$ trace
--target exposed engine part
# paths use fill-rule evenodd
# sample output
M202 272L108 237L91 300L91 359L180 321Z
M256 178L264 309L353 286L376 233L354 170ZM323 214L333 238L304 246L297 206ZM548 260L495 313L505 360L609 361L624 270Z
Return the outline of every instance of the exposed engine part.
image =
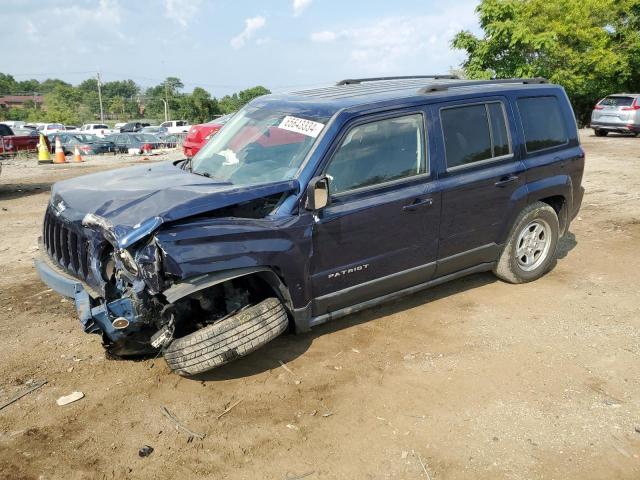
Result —
M224 295L227 311L227 313L235 312L243 307L249 303L249 293L245 288L237 289L232 282L226 282L223 284L224 288Z
M151 338L150 342L151 346L157 349L162 349L169 345L172 341L174 336L175 328L175 322L173 316L172 316L171 320L162 328L155 333Z
M129 326L129 321L127 318L121 317L117 317L112 323L113 328L120 330L125 329Z

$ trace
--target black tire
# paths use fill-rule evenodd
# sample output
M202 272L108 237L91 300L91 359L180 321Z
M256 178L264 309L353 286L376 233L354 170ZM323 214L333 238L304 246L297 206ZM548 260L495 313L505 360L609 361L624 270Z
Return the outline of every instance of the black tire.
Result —
M595 135L599 137L603 137L607 136L609 132L605 130L598 129L594 129L594 131Z
M559 234L559 221L555 210L547 204L542 202L536 202L523 209L516 220L504 249L493 271L496 276L504 281L515 284L533 281L541 277L555 266ZM545 226L541 229L545 235L537 240L548 242L548 246L540 250L540 256L528 268L522 265L522 259L529 256L519 257L517 249L527 241L520 236L525 235L525 228L529 234L532 227L537 224ZM534 259L537 247L531 247L532 255Z
M244 356L261 347L285 331L288 325L288 320L286 312L281 302L275 298L269 298L230 317L185 336L174 340L163 353L165 359L168 365L174 372L184 376L194 375L214 369L235 359Z

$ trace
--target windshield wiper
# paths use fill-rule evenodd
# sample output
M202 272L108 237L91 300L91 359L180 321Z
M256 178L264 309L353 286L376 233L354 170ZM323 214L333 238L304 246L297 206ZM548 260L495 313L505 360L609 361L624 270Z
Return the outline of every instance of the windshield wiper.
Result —
M190 157L185 160L181 167L183 170L187 170L192 171L192 158L194 157Z

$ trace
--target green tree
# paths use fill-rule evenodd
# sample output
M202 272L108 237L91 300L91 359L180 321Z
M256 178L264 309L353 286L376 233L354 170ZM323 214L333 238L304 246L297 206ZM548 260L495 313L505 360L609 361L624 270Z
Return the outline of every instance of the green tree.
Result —
M56 87L72 87L70 84L59 79L46 79L45 81L41 82L40 87L40 93L46 93L53 92Z
M9 95L14 93L17 87L17 83L14 78L10 75L0 73L0 95Z
M126 104L124 99L120 96L116 96L111 99L109 105L109 111L120 119L125 119L125 112Z
M219 106L222 113L232 113L238 110L247 103L257 97L271 93L269 90L262 86L257 86L238 92L240 93L224 96L219 102Z
M82 94L75 88L71 86L63 85L58 84L50 93L45 94L45 102L46 106L45 117L47 121L57 122L69 124L75 124L80 122L79 109L82 103Z
M459 32L452 41L452 47L466 51L467 57L462 66L467 77L474 78L544 77L565 87L581 124L588 122L590 111L597 100L610 93L640 90L640 0L482 0L477 9L483 34L480 38L467 31Z

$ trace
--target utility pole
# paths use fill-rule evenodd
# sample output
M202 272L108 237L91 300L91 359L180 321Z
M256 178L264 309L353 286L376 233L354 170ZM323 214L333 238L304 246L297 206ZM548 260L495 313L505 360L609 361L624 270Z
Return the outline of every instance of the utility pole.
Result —
M98 91L100 110L100 117L101 123L104 123L104 117L102 100L101 91L101 83L100 74L101 73L97 72L97 81Z
M168 121L168 101L167 84L166 79L164 84L165 90L164 109L165 122Z

